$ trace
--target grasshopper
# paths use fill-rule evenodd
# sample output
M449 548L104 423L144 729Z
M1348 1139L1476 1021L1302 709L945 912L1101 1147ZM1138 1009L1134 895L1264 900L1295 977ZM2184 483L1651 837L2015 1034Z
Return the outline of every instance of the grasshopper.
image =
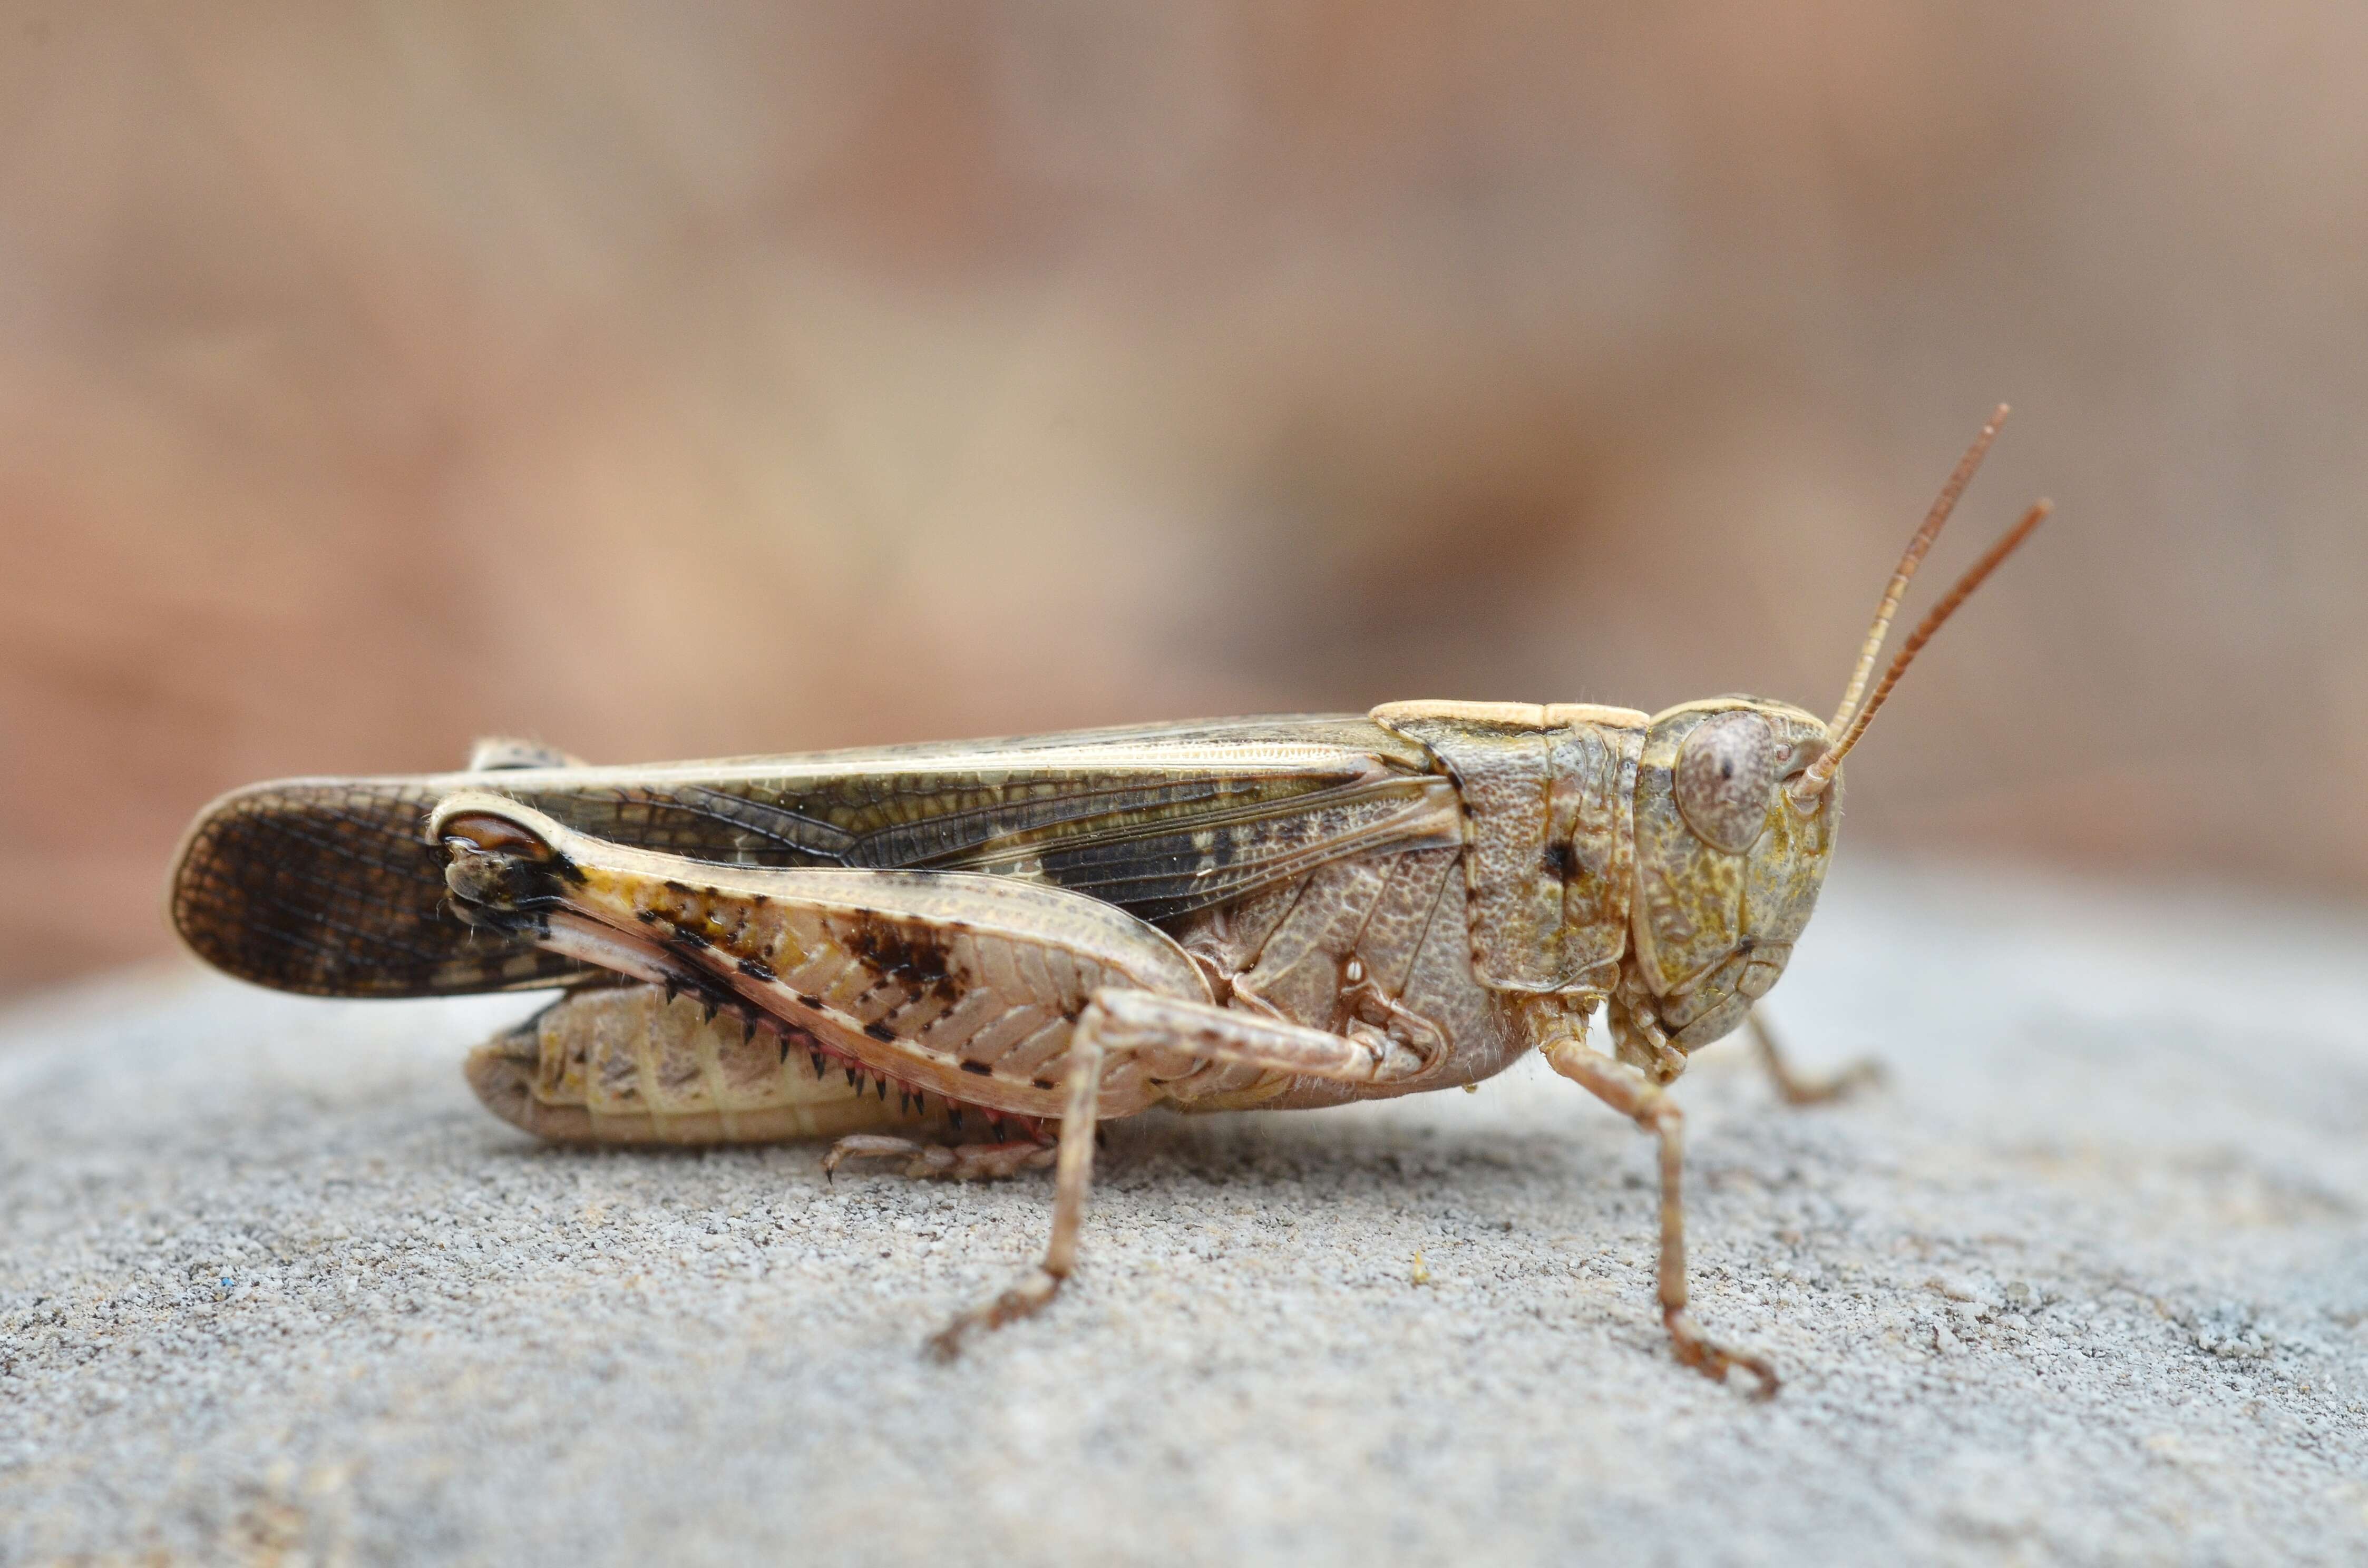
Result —
M169 901L174 926L198 955L238 978L309 994L389 997L559 987L564 996L472 1054L467 1077L490 1109L558 1142L700 1143L832 1135L825 1170L866 1156L902 1159L912 1175L978 1178L1055 1167L1051 1237L1041 1263L1014 1287L959 1315L929 1344L951 1356L967 1335L1042 1310L1074 1270L1099 1123L1162 1104L1188 1111L1304 1108L1477 1084L1531 1051L1657 1140L1661 1186L1657 1300L1676 1358L1718 1380L1740 1368L1774 1392L1770 1361L1706 1335L1687 1308L1680 1111L1668 1091L1694 1051L1748 1024L1789 1099L1810 1099L1754 1017L1812 915L1838 832L1842 764L1922 645L2050 509L2036 503L1940 602L1867 692L1902 595L1998 430L2002 406L1969 448L1893 573L1835 718L1739 694L1645 712L1606 706L1405 700L1356 715L1228 720L968 743L635 767L594 767L523 742L485 742L457 774L274 781L235 791L204 809L180 847ZM1588 1042L1600 1008L1611 1050Z

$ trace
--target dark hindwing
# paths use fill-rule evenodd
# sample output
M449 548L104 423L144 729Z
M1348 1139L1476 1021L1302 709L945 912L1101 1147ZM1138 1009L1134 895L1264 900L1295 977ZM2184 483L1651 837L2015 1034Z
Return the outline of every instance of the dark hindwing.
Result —
M643 767L517 768L400 778L296 779L252 786L214 802L190 829L174 872L170 906L176 926L198 955L236 977L290 991L336 995L408 997L569 984L590 972L518 937L470 928L444 909L444 853L421 836L427 811L456 789L492 789L528 803L583 833L625 845L733 865L969 869L1021 877L1086 892L1156 923L1232 900L1346 855L1461 842L1452 789L1421 749L1359 716L1247 720L1085 732L1040 737Z

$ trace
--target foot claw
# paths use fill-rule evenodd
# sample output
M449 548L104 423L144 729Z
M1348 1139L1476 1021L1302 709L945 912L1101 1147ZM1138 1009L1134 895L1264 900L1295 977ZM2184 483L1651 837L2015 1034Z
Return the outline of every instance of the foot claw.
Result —
M945 1363L958 1358L963 1335L973 1330L992 1330L1042 1310L1058 1291L1063 1278L1040 1267L1028 1278L976 1307L963 1312L926 1342L925 1352L933 1359Z
M1753 1375L1758 1383L1750 1397L1760 1402L1772 1398L1782 1384L1770 1363L1764 1356L1730 1347L1706 1336L1682 1309L1664 1313L1676 1358L1717 1381L1725 1382L1729 1369L1738 1367Z

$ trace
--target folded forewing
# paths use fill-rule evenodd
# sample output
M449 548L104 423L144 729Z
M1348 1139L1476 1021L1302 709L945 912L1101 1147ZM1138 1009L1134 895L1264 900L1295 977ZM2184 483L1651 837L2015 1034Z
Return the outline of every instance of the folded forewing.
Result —
M1163 726L997 741L643 767L524 768L370 779L295 779L253 786L215 801L192 827L175 872L170 905L176 926L201 958L239 977L290 991L397 997L566 984L586 971L524 941L469 928L444 910L443 855L421 835L427 811L456 789L490 789L529 803L573 829L620 844L738 866L973 869L1073 889L1155 922L1222 903L1349 853L1460 842L1452 788L1422 749L1359 717L1308 717Z

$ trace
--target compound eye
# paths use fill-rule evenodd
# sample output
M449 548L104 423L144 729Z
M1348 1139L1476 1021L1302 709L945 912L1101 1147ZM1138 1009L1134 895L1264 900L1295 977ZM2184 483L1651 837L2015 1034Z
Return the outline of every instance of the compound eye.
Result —
M1784 758L1771 725L1762 716L1746 711L1729 711L1698 725L1682 744L1674 771L1673 792L1683 817L1699 837L1724 852L1739 855L1750 849L1766 827L1771 792L1779 781Z

